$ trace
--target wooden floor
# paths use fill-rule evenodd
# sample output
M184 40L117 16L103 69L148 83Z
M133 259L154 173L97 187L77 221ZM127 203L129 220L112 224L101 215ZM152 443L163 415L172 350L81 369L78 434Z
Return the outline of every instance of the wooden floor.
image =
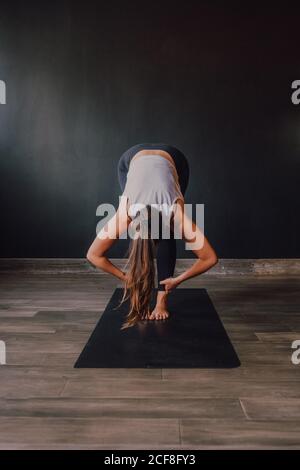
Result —
M207 275L192 280L179 287L206 287L211 298L235 347L242 364L239 368L227 370L199 369L74 369L73 365L93 330L118 282L106 275L81 272L44 273L6 270L0 274L0 340L5 341L7 349L7 365L0 367L0 449L102 449L125 449L300 448L300 367L291 363L291 342L300 338L299 280L296 276L222 275Z

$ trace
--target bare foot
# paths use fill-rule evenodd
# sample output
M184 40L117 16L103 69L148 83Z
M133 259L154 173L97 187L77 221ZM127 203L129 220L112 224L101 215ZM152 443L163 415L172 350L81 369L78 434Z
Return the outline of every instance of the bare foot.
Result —
M164 320L168 318L169 317L169 313L166 308L164 308L160 306L156 306L152 312L149 318L149 320Z
M165 291L159 291L157 294L157 300L156 305L154 309L149 317L149 320L164 320L168 318L169 317L169 313L167 307L167 295Z

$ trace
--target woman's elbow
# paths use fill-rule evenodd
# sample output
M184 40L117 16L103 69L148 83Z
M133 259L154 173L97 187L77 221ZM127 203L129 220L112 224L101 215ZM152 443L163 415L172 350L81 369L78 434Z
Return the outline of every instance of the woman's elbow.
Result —
M210 258L211 262L211 267L215 266L218 262L219 260L217 254L214 252L211 256Z
M105 257L102 255L95 254L93 251L88 251L86 255L86 259L95 267L102 269L104 268L105 261Z
M87 250L89 251L86 254L86 258L90 263L94 264L95 256L91 250Z

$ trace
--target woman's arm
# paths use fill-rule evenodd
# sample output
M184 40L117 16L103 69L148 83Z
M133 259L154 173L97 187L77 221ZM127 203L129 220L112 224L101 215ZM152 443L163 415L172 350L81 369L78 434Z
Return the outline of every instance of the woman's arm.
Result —
M218 261L217 255L207 239L196 224L187 216L184 210L184 205L179 201L174 218L174 225L177 229L185 241L194 245L193 251L198 258L191 267L176 277L167 279L160 282L166 286L166 291L170 290L186 280L205 272L215 265Z
M90 247L86 256L88 260L95 266L113 275L121 280L125 280L126 274L113 264L105 255L106 251L110 248L127 228L130 222L130 218L128 217L127 212L119 208L116 213L100 231Z

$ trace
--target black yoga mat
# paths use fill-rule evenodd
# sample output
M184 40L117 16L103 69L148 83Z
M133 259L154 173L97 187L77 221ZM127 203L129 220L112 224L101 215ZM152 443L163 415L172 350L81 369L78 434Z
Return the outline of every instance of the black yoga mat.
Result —
M79 368L229 368L238 367L240 363L236 353L213 305L205 289L176 289L169 296L169 306L170 316L167 320L143 321L132 327L120 330L128 310L128 301L119 308L114 310L122 297L123 289L117 288L113 295L74 367Z

